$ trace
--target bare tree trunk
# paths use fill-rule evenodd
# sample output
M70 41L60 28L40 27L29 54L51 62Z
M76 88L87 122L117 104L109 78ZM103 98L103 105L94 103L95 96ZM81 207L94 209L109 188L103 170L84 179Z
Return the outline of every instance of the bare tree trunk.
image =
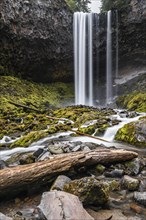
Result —
M104 164L129 160L137 157L137 153L130 151L120 150L102 149L98 149L94 151L83 151L72 153L64 154L60 155L48 160L31 164L18 166L13 168L6 168L0 171L0 198L12 194L17 194L22 191L27 190L32 186L37 187L46 184L55 177L61 174L68 172L72 168L77 168L83 166L88 166L100 163Z

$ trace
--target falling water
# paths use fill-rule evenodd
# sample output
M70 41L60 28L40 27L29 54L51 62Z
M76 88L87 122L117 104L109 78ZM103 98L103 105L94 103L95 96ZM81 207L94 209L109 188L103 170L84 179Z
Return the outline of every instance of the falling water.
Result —
M86 75L85 61L86 55L86 46L85 48L86 42L86 13L80 13L78 12L74 14L74 49L75 71L75 100L76 104L85 104L86 100L85 91L86 79L85 75Z
M119 65L119 34L118 27L119 23L118 19L119 21L118 16L118 10L116 10L116 63L115 78L115 87L116 85L115 89L116 87L115 91L115 95L117 98L118 92L118 85L116 84L117 82L116 81L119 77L119 73L118 69Z
M92 43L92 25L92 13L89 13L78 12L74 13L74 60L75 80L75 104L92 105L93 105L93 72Z
M119 21L118 16L118 10L116 10L116 80L118 77L118 69L119 63L117 62L119 62L118 58L119 50L119 37L118 34L119 36L118 30L118 26L119 22L118 19Z
M92 13L91 13L89 14L88 15L88 37L89 35L88 40L88 46L89 50L88 48L89 54L88 54L89 70L88 69L89 76L89 105L92 106L93 104L93 59L92 55L93 57L92 44L93 46L92 28L93 24L92 23Z
M107 14L107 32L106 36L107 40L106 45L106 73L102 72L102 68L99 72L99 62L100 56L99 58L100 53L99 48L101 43L99 40L100 31L99 26L99 15L91 13L87 13L79 12L74 13L74 60L75 82L75 104L89 105L93 106L95 101L93 100L97 100L99 104L110 104L113 100L113 87L114 77L117 77L118 73L118 47L116 49L116 72L115 76L112 76L112 14L110 10ZM116 32L116 46L118 46L118 36L118 32ZM95 45L97 45L97 52L95 49ZM94 63L93 61L93 53L94 54ZM105 77L106 81L102 82ZM117 27L118 25L118 20L117 21ZM118 14L116 18L118 19ZM96 56L97 54L97 60ZM96 63L95 61L96 58Z
M111 11L108 11L107 16L107 44L106 61L106 104L108 104L112 102L113 98L113 94L112 79L112 38L111 31L112 33L111 26Z

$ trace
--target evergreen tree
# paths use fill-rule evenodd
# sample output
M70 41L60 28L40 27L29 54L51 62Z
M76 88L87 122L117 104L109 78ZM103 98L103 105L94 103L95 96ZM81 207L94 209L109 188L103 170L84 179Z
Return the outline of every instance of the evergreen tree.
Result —
M112 9L113 8L117 8L118 9L129 6L130 2L130 0L101 0L102 4L102 6L101 10L103 11L107 11Z
M88 4L92 2L89 0L66 0L67 3L73 12L78 11L89 12Z

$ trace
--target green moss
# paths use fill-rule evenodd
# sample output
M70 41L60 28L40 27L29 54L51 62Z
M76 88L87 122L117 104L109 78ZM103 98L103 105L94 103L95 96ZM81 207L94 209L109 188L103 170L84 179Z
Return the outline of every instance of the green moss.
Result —
M79 131L83 133L92 135L95 131L96 127L97 129L97 124L93 124L95 125L87 126L89 127L79 128Z
M98 164L96 167L96 169L97 173L102 174L103 174L103 173L105 170L105 166L101 165L103 164Z
M108 181L110 191L119 191L120 189L120 181L118 180L113 180L109 182Z
M146 92L135 92L131 93L131 94L118 97L118 98L116 102L119 107L126 108L131 111L134 111L132 110L139 112L146 112Z
M11 144L10 147L10 148L19 147L27 147L32 143L35 141L36 141L48 135L48 132L46 131L35 131L31 132L26 135L25 135L18 140Z
M43 84L39 83L39 84L25 80L10 76L0 76L0 112L8 111L16 109L18 109L17 107L9 103L9 101L12 101L21 104L26 105L33 108L37 108L41 110L55 106L59 107L63 104L74 101L73 100L73 85L71 84L63 83L59 82L50 84Z
M132 122L123 126L121 129L120 128L116 134L115 139L115 140L124 141L122 142L130 143L130 144L142 147L146 147L146 141L144 139L140 141L138 137L140 133L140 132L138 127L139 121L144 120L144 121L146 120L142 119L136 122Z
M77 180L72 181L69 183L64 185L64 191L68 192L75 195L79 197L79 198L83 203L85 205L89 205L93 204L99 206L99 205L103 205L108 201L109 195L109 186L107 183L103 183L91 177L84 177L84 178Z

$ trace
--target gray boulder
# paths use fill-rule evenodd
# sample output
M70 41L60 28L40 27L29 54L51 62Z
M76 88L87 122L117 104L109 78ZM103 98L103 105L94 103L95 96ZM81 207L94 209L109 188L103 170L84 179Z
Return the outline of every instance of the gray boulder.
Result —
M77 196L65 192L59 191L50 191L52 192L47 192L43 193L39 207L39 208L46 218L46 219L51 220L56 220L54 219L61 220L70 220L74 219L79 220L83 219L86 220L94 220L86 211L83 207L82 204Z

